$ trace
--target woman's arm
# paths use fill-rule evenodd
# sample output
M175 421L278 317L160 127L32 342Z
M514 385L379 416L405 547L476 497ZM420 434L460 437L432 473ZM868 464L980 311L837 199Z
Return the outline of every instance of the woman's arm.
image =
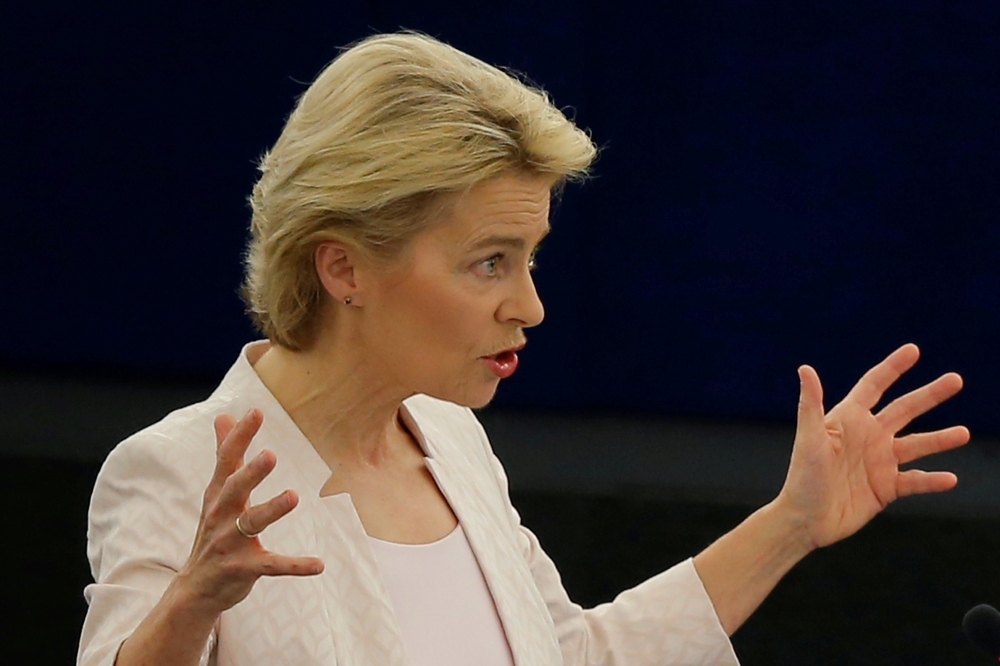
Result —
M521 524L520 517L510 501L507 477L502 465L493 453L487 435L470 409L467 416L481 439L485 459L489 466L508 516L511 533L552 623L565 666L594 666L613 663L634 666L662 666L669 664L688 666L740 666L726 633L720 624L712 602L691 560L686 560L617 596L612 602L586 610L572 601L564 588L558 571L532 532ZM530 613L534 605L524 604L525 613Z
M133 666L163 664L173 664L177 666L198 666L219 614L198 604L198 600L185 593L176 580L167 589L159 602L143 620L129 638L121 645L114 666Z
M712 544L694 558L694 565L712 602L724 631L731 636L758 607L786 573L813 549L804 526L775 501L756 511L738 526Z
M787 478L779 496L693 559L725 632L731 635L762 602L786 572L809 552L853 534L896 498L907 495L948 490L958 482L951 472L900 471L898 466L928 455L963 445L969 440L969 431L962 425L935 432L896 436L913 419L956 394L963 384L958 374L948 374L891 402L876 413L872 411L888 388L919 359L919 350L912 344L901 347L863 376L843 401L824 414L821 381L809 365L799 368L801 389L796 436Z

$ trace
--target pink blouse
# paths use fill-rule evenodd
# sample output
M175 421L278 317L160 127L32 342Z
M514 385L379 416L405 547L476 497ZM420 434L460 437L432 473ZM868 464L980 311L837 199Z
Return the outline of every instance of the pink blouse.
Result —
M462 527L458 525L450 534L433 543L416 545L392 543L369 537L382 576L399 624L409 666L513 666L510 649L491 594Z

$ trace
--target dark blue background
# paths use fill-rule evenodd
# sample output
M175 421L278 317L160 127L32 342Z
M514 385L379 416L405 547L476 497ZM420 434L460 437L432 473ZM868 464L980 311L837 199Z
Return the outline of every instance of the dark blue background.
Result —
M373 32L405 27L427 31L487 61L516 68L547 89L604 148L592 183L566 191L536 274L549 317L532 335L520 372L500 389L499 404L765 419L793 418L799 363L814 363L832 396L840 396L863 370L903 341L921 343L926 357L904 388L951 368L964 373L968 390L927 425L963 420L980 433L998 431L1000 260L1000 2L745 2L714 0L659 4L519 0L505 3L357 2L130 3L100 8L78 3L18 3L0 19L2 234L0 238L0 284L4 285L0 362L19 370L216 379L253 334L236 293L256 157L275 140L294 98L341 46Z

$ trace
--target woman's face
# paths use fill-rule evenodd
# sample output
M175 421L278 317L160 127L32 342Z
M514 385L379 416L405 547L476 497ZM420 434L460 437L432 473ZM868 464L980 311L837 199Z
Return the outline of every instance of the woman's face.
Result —
M501 378L511 375L517 364L516 350L525 344L524 329L541 323L544 313L531 276L535 250L547 231L552 177L520 175L503 177L478 185L454 200L441 220L416 237L392 270L373 273L365 289L362 339L371 359L379 362L388 379L413 393L422 393L471 407L481 407L491 401Z

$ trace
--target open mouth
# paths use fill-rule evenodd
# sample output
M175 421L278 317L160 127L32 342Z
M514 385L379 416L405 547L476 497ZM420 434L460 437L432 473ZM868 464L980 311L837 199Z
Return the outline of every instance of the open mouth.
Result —
M517 355L515 351L511 350L506 350L492 357L495 361L502 364L509 363L516 361Z
M504 379L511 376L517 368L519 361L517 352L521 347L505 350L494 355L482 357L482 359L488 366L493 373L500 378Z

